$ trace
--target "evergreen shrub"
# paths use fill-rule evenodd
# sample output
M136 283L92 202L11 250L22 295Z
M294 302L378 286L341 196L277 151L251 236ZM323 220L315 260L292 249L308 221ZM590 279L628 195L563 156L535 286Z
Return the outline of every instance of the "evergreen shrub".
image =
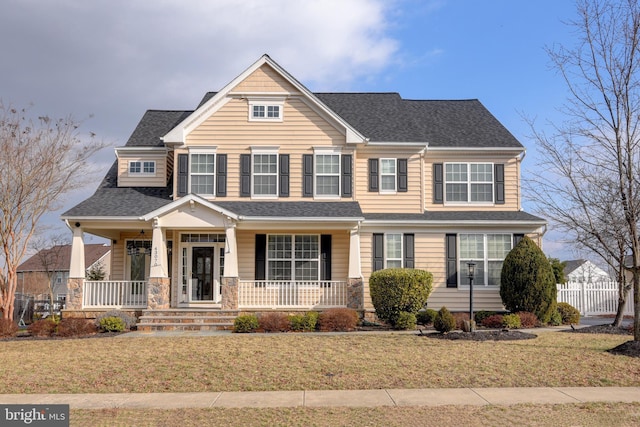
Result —
M456 320L449 310L445 307L442 307L438 312L437 316L434 320L434 328L441 333L446 333L452 331L456 326Z
M247 315L241 315L235 318L234 323L233 332L238 333L250 333L254 332L258 329L259 325L258 319L256 315L251 314Z

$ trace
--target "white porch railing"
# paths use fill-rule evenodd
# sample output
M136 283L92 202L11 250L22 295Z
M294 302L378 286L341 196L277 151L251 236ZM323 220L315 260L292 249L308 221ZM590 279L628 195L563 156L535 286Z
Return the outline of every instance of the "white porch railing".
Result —
M111 308L115 309L126 308L147 308L147 283L144 281L85 281L83 289L83 308Z
M614 314L617 312L618 300L618 282L612 282L584 283L572 282L557 285L558 292L557 299L558 302L567 302L579 310L582 315L595 315ZM624 312L625 315L633 315L633 292L631 289L628 294Z
M346 307L348 302L347 293L347 283L343 281L240 281L238 288L238 308L303 308L307 309L325 307Z

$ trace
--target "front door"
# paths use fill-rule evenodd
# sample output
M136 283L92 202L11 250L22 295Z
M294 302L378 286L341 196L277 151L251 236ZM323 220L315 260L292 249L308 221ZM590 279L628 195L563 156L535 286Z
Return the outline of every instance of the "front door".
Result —
M215 283L214 268L215 264L213 247L192 247L191 279L191 301L214 301L214 287Z

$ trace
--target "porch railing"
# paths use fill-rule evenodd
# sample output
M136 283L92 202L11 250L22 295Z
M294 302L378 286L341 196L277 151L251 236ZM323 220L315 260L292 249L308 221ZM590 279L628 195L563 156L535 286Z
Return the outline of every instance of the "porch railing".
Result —
M238 288L238 308L307 308L346 307L348 302L347 293L347 283L343 281L240 281Z
M126 308L147 308L147 283L144 281L85 281L83 289L83 308L111 308L115 309Z

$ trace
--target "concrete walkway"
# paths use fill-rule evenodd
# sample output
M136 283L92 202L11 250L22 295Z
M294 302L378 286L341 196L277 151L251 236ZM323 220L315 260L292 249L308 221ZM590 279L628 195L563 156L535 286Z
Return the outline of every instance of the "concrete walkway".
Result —
M320 407L368 407L391 406L492 405L509 405L525 403L538 404L559 404L593 402L640 402L640 387L533 387L529 388L472 388L414 389L279 391L251 392L160 393L86 394L0 394L0 404L69 404L71 409L94 409L111 408L134 409L227 408Z

